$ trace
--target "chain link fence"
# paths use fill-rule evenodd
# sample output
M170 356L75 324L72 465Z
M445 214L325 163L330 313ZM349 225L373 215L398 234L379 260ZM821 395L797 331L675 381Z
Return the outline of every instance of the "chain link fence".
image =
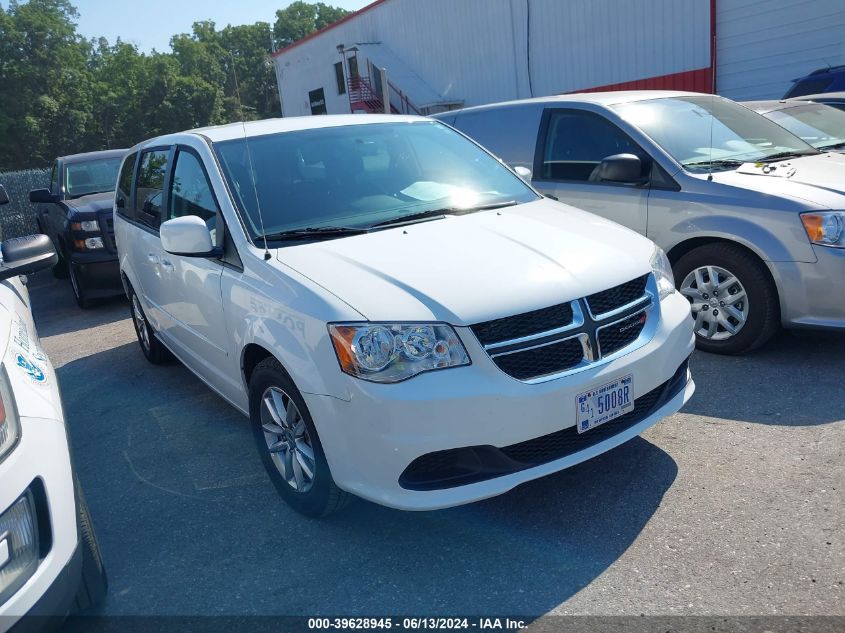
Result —
M5 239L27 235L38 232L35 213L37 206L29 202L29 192L34 189L49 187L49 169L32 169L9 172L0 172L0 184L4 185L10 199L10 204L0 206L0 239Z

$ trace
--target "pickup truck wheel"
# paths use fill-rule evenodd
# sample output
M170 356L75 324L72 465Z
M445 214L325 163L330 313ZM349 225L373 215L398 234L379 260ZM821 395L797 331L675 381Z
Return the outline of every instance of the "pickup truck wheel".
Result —
M722 354L741 354L762 346L775 334L780 324L779 305L777 291L762 261L739 246L717 242L696 248L681 257L673 268L679 291L691 304L697 347L703 351Z
M162 364L170 360L172 356L169 351L157 338L147 319L135 290L129 287L129 299L130 307L133 323L140 346L144 355L151 364Z
M302 396L278 361L271 357L260 362L252 374L249 391L250 415L256 446L267 471L278 492L293 509L309 517L325 517L345 507L354 497L337 487L334 481L312 419Z
M76 488L79 505L78 512L80 536L80 546L82 550L82 575L75 599L74 606L77 612L97 605L105 599L108 587L108 582L98 542L93 527L87 503L78 482L76 482Z
M78 305L82 309L87 309L92 306L91 300L86 297L86 292L84 284L80 278L76 267L72 262L68 262L68 270L74 297Z
M66 279L69 275L69 262L64 252L60 248L57 249L58 261L52 269L52 272L55 278L60 279Z

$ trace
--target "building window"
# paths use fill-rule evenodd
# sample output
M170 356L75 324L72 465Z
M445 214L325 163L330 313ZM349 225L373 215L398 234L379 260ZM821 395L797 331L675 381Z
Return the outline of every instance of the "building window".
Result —
M339 95L346 94L346 84L344 75L343 62L338 62L334 64L337 87L337 91Z

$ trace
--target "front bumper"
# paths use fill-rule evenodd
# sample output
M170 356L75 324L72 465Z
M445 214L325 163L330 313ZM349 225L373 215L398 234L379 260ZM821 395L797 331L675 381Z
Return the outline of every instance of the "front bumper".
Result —
M0 632L5 631L26 614L64 617L68 612L80 580L81 567L76 563L79 539L77 525L77 513L70 454L64 425L59 420L27 417L21 417L21 437L17 446L0 465L0 512L5 511L28 490L40 488L41 503L35 504L41 549L38 566L32 576L10 597L0 607Z
M119 262L116 254L107 252L73 252L70 256L71 265L75 268L78 278L83 285L86 298L97 298L124 294L120 273Z
M814 245L813 249L817 258L815 263L791 262L770 262L778 286L781 302L782 322L785 327L819 329L845 329L845 249L841 249Z
M501 494L522 483L568 467L606 451L639 434L665 416L677 411L692 395L695 385L686 375L682 387L639 422L582 449L544 464L475 482L434 490L410 489L399 483L404 471L414 460L430 453L452 449L479 446L507 447L574 427L576 417L575 402L577 394L632 372L634 376L634 398L640 398L670 380L693 351L694 342L688 302L676 293L661 301L661 318L653 338L646 345L606 363L590 366L565 377L529 385L512 378L499 370L466 327L458 330L474 364L469 366L425 373L403 383L384 385L349 378L350 401L304 393L337 485L359 496L384 505L405 510L426 510L453 506Z

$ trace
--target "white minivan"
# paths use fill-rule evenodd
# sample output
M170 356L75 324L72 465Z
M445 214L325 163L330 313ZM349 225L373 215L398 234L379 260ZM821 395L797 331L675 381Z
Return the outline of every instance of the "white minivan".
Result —
M576 464L621 444L680 408L695 390L687 367L694 340L688 302L676 292L667 258L651 241L615 223L544 198L478 145L441 123L417 117L347 115L281 119L209 128L151 139L132 148L120 171L115 201L115 223L120 265L142 351L153 364L172 353L213 389L251 419L259 452L279 492L296 509L309 515L327 515L355 495L395 508L421 510L452 506L500 494L521 483Z
M28 291L22 276L54 266L58 259L50 240L45 234L3 240L0 247L0 633L18 625L30 631L53 624L72 611L91 606L106 597L107 581L89 512L73 470L72 455L56 375L40 343L32 317ZM0 185L0 205L8 201L5 189Z

